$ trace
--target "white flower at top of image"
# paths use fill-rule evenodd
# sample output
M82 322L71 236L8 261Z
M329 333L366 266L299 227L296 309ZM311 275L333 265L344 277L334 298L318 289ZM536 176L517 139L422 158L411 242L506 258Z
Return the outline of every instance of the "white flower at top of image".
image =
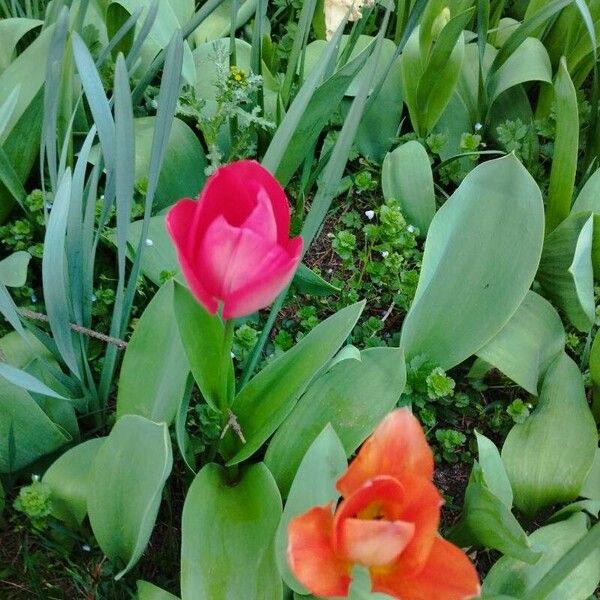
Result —
M325 0L324 5L326 32L326 37L328 41L342 22L350 8L349 21L355 21L361 18L363 6L369 7L373 5L374 0Z
M375 214L373 210L368 210L363 214L370 220L372 220L373 219Z

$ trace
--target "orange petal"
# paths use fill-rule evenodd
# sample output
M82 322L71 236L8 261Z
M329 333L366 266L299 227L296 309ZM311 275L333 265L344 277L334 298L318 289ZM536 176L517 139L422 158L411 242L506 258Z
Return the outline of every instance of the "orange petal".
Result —
M357 456L350 465L347 471L337 482L337 488L344 497L348 497L366 481L376 476L387 475L400 479L404 473L413 473L432 480L434 466L433 455L425 437L424 431L415 416L406 407L391 412L380 424L371 436L363 445Z
M343 544L347 553L347 557L351 562L369 566L384 566L393 562L401 553L408 544L413 536L415 528L414 524L401 521L369 520L357 519L347 519L343 522L342 529Z
M435 541L427 562L422 570L416 575L411 575L403 571L399 561L399 568L392 570L388 569L379 571L375 568L371 569L372 591L385 593L401 600L466 600L478 597L480 591L479 578L473 565L463 551L438 536Z
M440 520L440 509L444 501L439 492L432 482L427 479L411 474L404 474L402 481L402 485L405 490L405 500L398 518L403 521L413 523L415 527L415 532L410 542L405 549L400 558L403 564L403 569L407 572L415 572L420 570L427 561L436 538Z
M351 580L349 573L351 565L337 556L334 551L332 542L333 516L330 504L314 508L291 520L288 527L288 546L287 553L289 566L294 575L303 586L312 594L323 597L347 596Z

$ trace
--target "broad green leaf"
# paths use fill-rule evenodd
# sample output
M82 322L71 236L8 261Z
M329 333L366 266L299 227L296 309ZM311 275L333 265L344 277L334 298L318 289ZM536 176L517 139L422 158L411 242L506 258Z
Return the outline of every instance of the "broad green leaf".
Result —
M219 39L229 35L231 28L231 9L232 0L224 0L194 31L192 35L196 45L198 45ZM257 0L238 0L238 9L236 23L236 28L240 27L251 18L255 10Z
M556 124L556 131L553 156L548 191L546 215L547 232L551 232L568 216L572 197L577 166L577 159L579 147L579 118L576 92L568 72L566 61L563 56L561 59L554 87Z
M587 180L581 189L571 209L571 213L575 213L589 211L596 213L600 213L600 169L597 169Z
M441 31L427 59L426 65L417 85L416 96L416 104L409 107L412 121L416 131L422 135L428 134L433 128L439 119L451 98L458 80L464 56L464 45L463 30L472 16L474 9L470 9L453 17ZM408 71L404 71L403 76L404 83L413 75Z
M328 43L322 40L316 40L307 45L305 56L304 73L306 79L318 63L320 63ZM384 39L382 47L382 59L377 66L372 80L376 81L384 75L387 66L391 60L396 50L395 44L390 40ZM349 63L369 48L375 39L375 36L365 35L361 35L356 39L348 58ZM358 73L353 78L351 84L345 92L347 96L356 96L362 81L372 74L364 64ZM347 45L352 41L350 35L342 35L338 53L338 57L342 55L346 50Z
M154 200L154 212L159 211L170 206L179 199L186 197L196 198L202 188L206 179L205 170L207 163L204 152L198 139L189 126L179 119L175 117L167 143L165 157L160 170L160 174ZM135 144L135 180L138 187L145 189L148 181L153 139L156 121L156 117L139 117L134 120ZM98 156L98 149L94 148L91 154L90 161L95 164ZM139 236L133 243L136 248ZM130 230L130 237L135 232Z
M97 541L104 553L119 566L125 565L115 578L119 579L138 562L150 538L161 500L163 487L172 469L172 452L168 429L165 423L155 423L136 415L126 415L117 421L111 432L97 452L89 473L87 504L90 523Z
M479 464L483 481L491 493L495 495L509 510L512 508L513 496L511 485L499 452L496 446L490 439L476 431L475 432L478 450Z
M392 65L378 93L374 98L370 98L366 109L360 123L356 137L355 144L361 154L369 160L381 163L393 144L399 131L403 107L403 96L401 65L401 57L398 57Z
M5 379L0 379L0 473L7 473L18 470L33 462L39 458L56 450L63 446L71 440L71 436L54 423L25 390L9 383Z
M583 499L572 503L565 506L553 514L546 522L548 524L561 521L576 513L584 512L597 519L600 514L600 500Z
M463 547L472 545L499 550L504 554L534 564L539 557L539 553L533 550L525 532L504 502L490 490L486 482L482 469L479 464L475 461L465 494L463 514L459 522L448 534L448 539L457 545Z
M0 360L0 376L10 383L20 387L30 392L47 396L62 400L65 400L65 398L50 388L36 377L25 371L8 364Z
M336 480L347 470L346 452L333 428L328 424L310 445L303 458L294 477L277 531L276 540L276 555L279 571L285 583L293 590L302 594L308 593L305 589L296 579L289 568L287 561L288 531L288 526L291 520L315 506L338 502L339 494L335 487Z
M171 423L182 400L189 371L189 364L181 340L177 326L174 304L174 280L169 280L162 286L148 305L137 323L124 355L118 386L117 407L117 417L127 414L137 414L153 421Z
M235 453L228 464L236 464L246 459L259 449L289 414L315 374L331 359L351 332L364 308L364 302L358 302L341 310L321 323L289 350L267 366L244 386L235 399L232 408L245 438L245 443Z
M416 226L423 237L425 236L436 211L436 204L433 177L428 154L422 144L413 140L402 145L386 155L382 169L382 183L383 195L386 200L394 199L399 201L404 215L408 222Z
M479 350L503 328L521 304L532 282L539 262L543 238L543 205L538 185L513 155L481 164L468 174L459 187L438 211L431 223L426 241L421 273L413 304L404 322L401 342L409 359L421 354L445 369L451 368Z
M218 315L211 315L202 307L185 287L176 283L174 291L174 307L176 320L180 336L192 374L204 398L215 410L219 410L219 399L223 397L228 377L222 370L224 334L223 324Z
M495 594L506 594L519 598L525 598L528 591L547 573L552 570L560 558L582 538L587 534L587 517L580 512L567 520L540 528L530 535L530 542L543 550L543 556L534 564L529 565L511 557L503 557L497 561L488 574L483 584L484 597ZM600 549L589 556L549 595L544 598L547 600L586 600L593 593L600 578Z
M299 293L320 297L340 293L340 288L334 286L325 280L319 275L310 269L305 265L302 262L294 275L293 284Z
M20 91L20 85L17 85L0 106L0 139L1 139L5 130L16 107L18 98ZM1 24L4 21L0 21Z
M141 580L137 580L137 592L138 590L137 600L179 600L179 598L168 592L158 587L151 583Z
M44 24L42 20L26 18L16 17L12 18L0 19L0 39L2 39L2 44L0 47L0 73L7 68L10 64L19 41L26 33Z
M595 457L590 470L585 480L582 488L580 492L580 496L595 500L600 500L600 449L596 449Z
M21 250L10 255L0 262L0 281L5 285L9 287L20 287L25 284L27 276L27 270L31 255L27 252Z
M592 402L592 412L597 423L600 423L600 332L597 332L591 347L589 358L589 369L592 386L593 401Z
M282 583L276 566L274 547L276 530L282 513L281 499L275 482L265 465L259 462L242 471L237 479L234 474L215 464L207 464L195 478L187 493L182 517L181 586L182 600L196 600L203 598L214 600L230 600L237 598L248 600L268 600L282 597Z
M0 143L4 142L9 134L36 96L44 83L46 75L46 60L55 25L50 25L38 36L36 40L5 69L0 75L0 105L2 105L17 86L20 86L17 103L2 137L0 137Z
M332 425L344 446L347 456L351 455L373 430L386 414L395 407L404 388L406 378L402 352L397 348L373 348L360 352L360 360L343 360L335 364L314 380L289 415L276 432L268 447L265 460L284 495L289 489L297 469L308 447L328 423Z
M52 493L52 516L66 523L69 527L76 528L81 525L87 513L87 500L89 489L89 482L91 466L98 452L106 438L94 438L72 448L59 457L49 468L44 475L43 482L50 486Z
M173 33L192 17L194 10L194 0L178 0L171 2L163 0L158 3L158 13L147 38L144 44L143 61L147 66L158 52L165 49L172 37ZM189 44L185 41L182 75L188 84L193 85L197 79L193 63L192 53ZM140 23L149 11L151 3L146 0L118 0L118 4L122 5L129 14L133 14L139 7L143 7L144 10L140 18Z
M532 517L542 509L550 505L575 499L579 494L593 461L597 446L597 434L594 420L588 407L581 373L573 361L564 353L556 358L548 369L544 378L537 407L524 423L515 425L509 433L502 449L502 456L514 494L514 503L527 517Z
M296 170L306 157L307 151L316 142L323 129L342 100L353 80L364 66L372 51L372 47L367 47L357 56L348 62L316 88L310 99L293 135L288 144L276 171L277 178L284 185L289 181ZM264 161L271 160L267 154Z
M1 481L0 482L0 517L5 508L6 500L4 488Z
M30 331L26 331L25 336L21 337L19 333L15 331L7 334L0 339L0 351L6 362L16 368L26 370L36 359L58 368L58 364L55 360L51 352Z
M552 83L552 68L548 54L542 42L535 38L527 38L523 42L506 61L488 80L487 87L490 105L494 102L504 91L513 86L530 81L540 81L548 83Z
M22 115L15 124L5 122L11 129L2 144L2 153L10 164L13 172L18 179L19 194L35 163L39 153L40 140L43 116L43 93L41 89L28 105ZM10 191L2 182L2 177L0 177L0 223L5 220L15 203L15 195L14 184ZM0 97L3 92L0 88Z
M543 294L562 310L573 325L582 332L589 332L595 320L595 310L592 253L594 218L588 211L570 215L556 229L546 236L537 278L541 286Z
M477 356L498 369L520 386L532 394L537 396L539 382L550 364L564 348L566 338L564 329L558 313L549 302L535 292L529 291L522 303L502 330L483 347L477 351Z

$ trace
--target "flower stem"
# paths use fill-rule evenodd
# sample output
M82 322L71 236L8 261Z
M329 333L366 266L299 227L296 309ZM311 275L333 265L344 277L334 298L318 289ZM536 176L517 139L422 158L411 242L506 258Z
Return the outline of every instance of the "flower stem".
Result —
M233 401L235 393L235 382L231 354L235 327L235 323L233 319L224 320L224 332L222 354L222 376L226 378L226 381L219 399L219 406L223 423L227 422L229 415L229 409Z

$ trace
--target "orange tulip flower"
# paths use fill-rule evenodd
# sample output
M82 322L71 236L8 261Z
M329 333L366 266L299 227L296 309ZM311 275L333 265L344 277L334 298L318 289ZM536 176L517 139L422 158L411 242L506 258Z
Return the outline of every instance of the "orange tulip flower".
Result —
M315 596L326 597L347 597L351 581L351 570L355 563L369 568L372 591L384 593L402 600L464 600L479 596L480 586L476 570L464 552L438 535L442 497L432 482L434 464L433 455L420 424L408 409L402 408L389 414L366 442L336 486L343 498L334 512L332 505L318 506L295 518L289 524L288 562L296 578Z

